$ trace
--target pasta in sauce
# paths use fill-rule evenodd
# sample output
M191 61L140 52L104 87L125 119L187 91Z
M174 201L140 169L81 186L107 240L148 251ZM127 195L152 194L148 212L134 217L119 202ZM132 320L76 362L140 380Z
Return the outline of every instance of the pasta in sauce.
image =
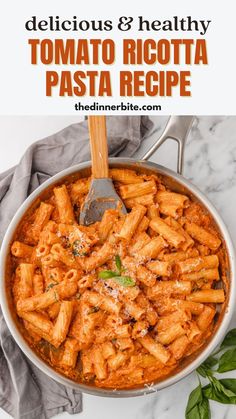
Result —
M161 379L174 372L183 360L198 350L212 334L216 312L216 305L223 305L226 297L220 281L226 282L224 265L226 257L220 237L209 214L198 204L185 195L168 190L162 179L152 174L140 174L128 169L111 169L110 174L117 190L128 210L127 216L114 209L106 210L101 221L86 227L78 224L79 211L89 190L90 178L83 178L54 187L47 198L38 203L34 209L26 214L17 231L11 247L12 289L14 304L23 334L29 343L42 358L57 370L73 380L105 388L122 388L133 387Z

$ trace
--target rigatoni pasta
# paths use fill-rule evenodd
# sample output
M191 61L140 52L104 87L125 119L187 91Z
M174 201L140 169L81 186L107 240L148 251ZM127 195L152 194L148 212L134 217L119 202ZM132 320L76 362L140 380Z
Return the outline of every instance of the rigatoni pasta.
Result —
M91 182L90 178L70 179L63 184L57 185L25 216L11 246L12 280L12 291L15 308L24 336L39 355L57 370L74 380L105 388L123 388L135 386L162 378L179 368L183 359L199 349L213 333L216 314L227 297L220 280L225 278L226 265L224 249L220 236L208 214L201 209L196 216L196 204L186 195L169 190L161 179L156 176L125 169L115 168L109 172L119 193L127 208L127 215L122 214L119 208L106 211L101 221L87 227L79 225L78 217Z

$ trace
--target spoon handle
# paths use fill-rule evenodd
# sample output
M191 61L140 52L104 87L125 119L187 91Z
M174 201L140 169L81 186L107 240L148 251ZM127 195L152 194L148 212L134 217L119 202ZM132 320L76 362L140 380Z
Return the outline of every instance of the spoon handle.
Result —
M88 119L90 138L91 157L92 163L92 174L93 178L97 179L102 178L109 178L108 163L108 150L106 130L106 116L89 116Z

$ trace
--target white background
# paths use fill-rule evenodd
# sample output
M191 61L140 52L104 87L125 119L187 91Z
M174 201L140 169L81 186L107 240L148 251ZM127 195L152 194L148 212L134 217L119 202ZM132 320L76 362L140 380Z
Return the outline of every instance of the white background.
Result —
M58 98L56 95L50 98L45 97L45 69L53 69L54 66L30 65L30 52L27 40L32 36L42 38L51 37L75 37L98 38L113 37L117 44L117 56L115 64L109 66L112 74L113 84L113 98L102 99L102 103L120 103L119 92L118 74L121 69L121 37L141 37L158 39L162 37L184 38L201 36L194 32L138 32L134 30L127 32L121 32L115 29L111 32L43 32L39 31L35 33L27 32L24 28L25 21L35 14L40 20L52 15L59 15L61 19L72 18L75 14L79 20L108 19L116 23L119 16L141 16L151 21L156 19L165 20L176 15L180 18L190 15L196 19L213 20L206 35L208 46L209 66L192 66L192 97L179 98L177 94L170 98L147 97L136 99L129 98L128 101L143 104L162 104L162 111L158 114L212 114L236 114L235 95L235 81L236 65L235 42L236 29L234 7L234 1L214 2L203 0L192 2L188 0L171 0L159 3L154 0L145 2L138 0L134 1L120 0L116 2L107 0L78 2L74 0L66 1L55 0L34 2L30 0L18 1L9 0L1 3L2 15L0 30L1 36L0 55L2 59L1 72L1 103L0 114L10 114L61 115L78 114L74 109L74 104L79 98ZM93 102L94 98L86 98L82 101L87 104ZM149 70L159 70L158 66L145 66ZM76 71L77 67L63 66L68 70ZM175 70L180 70L182 66L177 66ZM139 65L132 68L138 71Z

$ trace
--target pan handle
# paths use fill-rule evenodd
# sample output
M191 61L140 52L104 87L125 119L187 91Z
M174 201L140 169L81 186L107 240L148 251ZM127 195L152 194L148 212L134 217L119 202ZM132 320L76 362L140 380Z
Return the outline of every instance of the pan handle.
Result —
M155 142L142 158L142 160L148 160L157 149L168 139L172 139L178 142L178 154L177 169L177 173L182 174L183 170L184 154L184 149L186 140L194 120L194 116L171 116L169 119L163 132L159 139Z

